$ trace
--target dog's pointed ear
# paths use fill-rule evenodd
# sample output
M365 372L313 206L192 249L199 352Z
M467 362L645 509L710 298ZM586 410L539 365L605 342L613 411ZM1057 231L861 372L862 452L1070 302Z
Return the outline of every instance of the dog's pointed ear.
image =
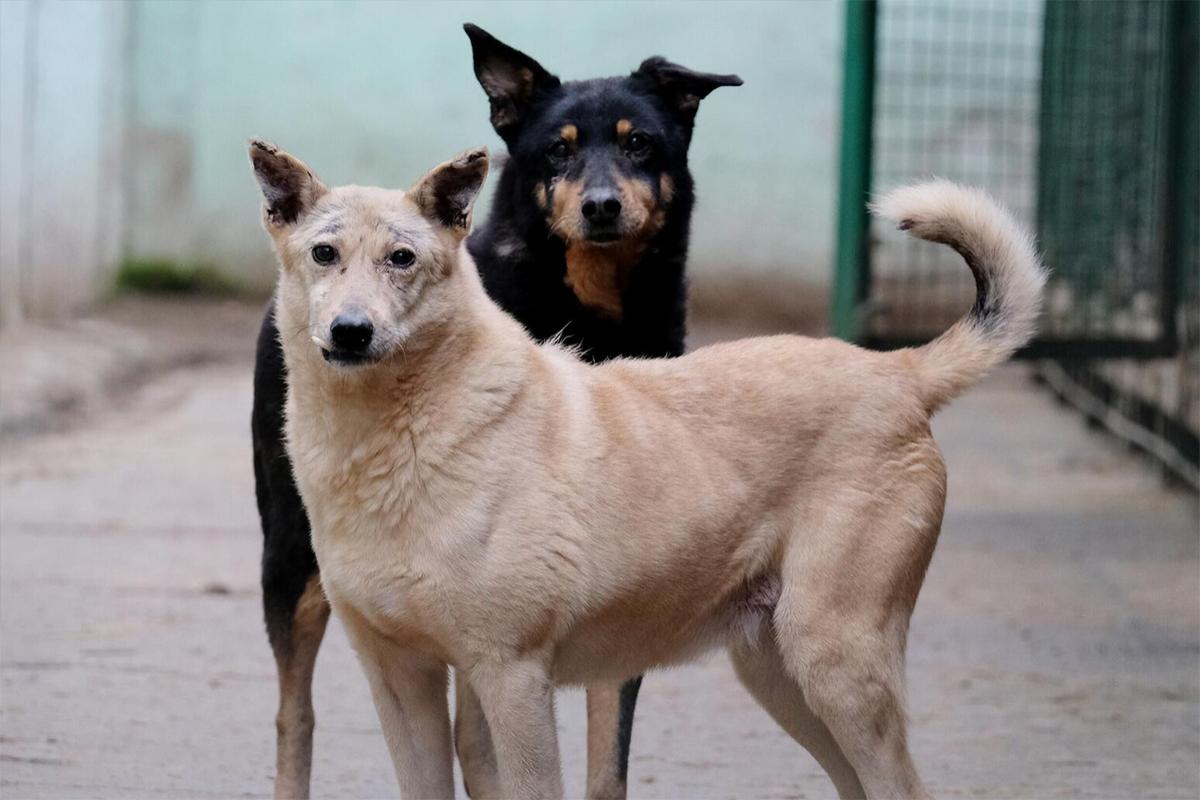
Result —
M744 82L736 75L726 75L697 72L671 62L660 56L655 56L645 60L632 75L633 79L645 82L666 99L672 107L689 119L694 119L700 102L717 88L724 86L740 86Z
M311 170L301 161L271 144L261 140L251 140L249 147L249 154L252 166L264 198L264 219L269 226L281 227L292 224L320 198L327 190Z
M432 169L409 190L408 196L428 219L461 238L470 231L472 208L487 175L489 162L487 148L477 148L464 152L455 158Z
M506 140L515 132L538 94L556 89L561 85L559 79L547 71L533 58L503 43L482 29L467 22L463 27L471 42L475 75L490 100L492 125L498 134Z

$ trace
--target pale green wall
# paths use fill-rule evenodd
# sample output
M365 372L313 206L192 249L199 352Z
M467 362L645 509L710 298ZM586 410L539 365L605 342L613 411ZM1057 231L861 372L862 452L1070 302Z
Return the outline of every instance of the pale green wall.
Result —
M108 291L120 249L122 218L124 48L128 6L101 0L66 2L60 0L0 0L0 328L26 319L64 317L81 310Z
M697 69L741 74L745 86L719 90L702 104L691 157L700 197L694 221L691 269L699 282L707 276L792 276L826 282L832 246L841 6L831 2L594 3L162 2L152 0L131 6L130 200L127 241L134 254L212 260L266 285L272 276L265 238L258 227L258 201L243 151L250 136L266 137L306 159L327 181L405 186L425 169L466 147L482 143L503 150L487 122L487 103L471 71L470 48L460 23L470 20L535 57L566 80L626 73L651 54L661 54Z

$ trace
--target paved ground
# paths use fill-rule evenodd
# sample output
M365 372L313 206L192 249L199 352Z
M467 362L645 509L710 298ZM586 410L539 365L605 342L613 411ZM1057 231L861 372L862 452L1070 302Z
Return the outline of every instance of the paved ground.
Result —
M108 383L101 402L78 403L0 443L0 797L243 797L269 794L273 757L274 676L261 623L256 579L259 548L248 445L249 365L245 343L255 311L223 308L217 346L185 368ZM1200 796L1200 542L1194 498L1166 491L1142 463L1094 433L1029 383L1023 368L1010 366L942 414L935 425L950 465L950 502L944 532L913 622L909 664L913 750L930 787L942 797L1187 797ZM739 688L723 655L646 679L634 740L630 793L637 798L828 797L831 788L810 759L773 727ZM334 624L318 665L315 791L319 797L388 797L396 794L368 694L341 632ZM560 717L568 792L582 789L582 696L574 691L561 698ZM209 311L159 314L158 320L197 336Z

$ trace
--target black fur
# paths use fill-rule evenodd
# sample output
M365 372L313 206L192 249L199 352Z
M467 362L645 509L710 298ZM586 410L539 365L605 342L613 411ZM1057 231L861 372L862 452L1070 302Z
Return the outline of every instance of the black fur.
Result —
M686 296L685 267L692 201L690 176L681 176L676 198L664 226L633 271L622 298L623 314L619 319L581 303L566 282L565 242L550 234L545 219L533 202L530 182L516 159L511 159L501 173L492 212L486 224L468 239L468 248L479 269L486 291L539 341L558 336L564 343L581 347L584 358L596 363L617 357L673 357L684 353L686 326Z
M562 83L526 55L502 44L475 26L465 26L474 48L476 73L492 101L494 123L498 103L502 110L496 129L508 145L510 157L501 174L490 219L468 242L489 294L541 341L560 334L565 342L581 346L586 358L596 362L616 357L661 357L682 355L686 328L686 290L684 273L694 192L687 161L697 102L718 86L741 84L737 77L693 72L657 57L648 59L628 77ZM552 204L556 178L601 183L615 175L644 181L659 196L661 175L668 177L673 191L662 229L649 241L623 292L621 319L582 304L566 283L565 242L549 230L548 211L534 199L539 184ZM613 141L618 120L627 120L651 141L645 153L630 154ZM564 125L576 126L580 142L579 150L566 161L549 153Z
M639 676L624 683L620 689L618 729L617 733L618 739L615 754L618 775L623 784L627 781L629 755L631 743L632 727L635 708L643 677Z
M278 654L286 654L291 647L290 635L295 609L310 577L318 571L310 539L310 524L292 474L292 466L286 450L283 432L283 414L286 386L286 372L274 316L273 299L264 317L257 344L251 426L257 501L264 537L262 565L262 585L266 626L272 649Z
M490 99L493 125L508 146L511 156L501 173L490 218L467 240L488 293L539 341L555 337L580 348L587 359L597 362L616 357L670 357L683 353L686 328L685 260L694 195L686 158L698 101L718 86L741 84L737 77L696 73L658 58L649 59L629 77L562 83L533 60L472 25L466 26L473 48L476 74ZM602 181L617 176L646 183L661 204L661 175L669 176L671 195L662 226L646 244L622 294L620 318L583 305L566 282L565 242L550 230L548 211L534 197L540 183L552 202L555 178ZM294 483L282 433L285 369L273 312L267 310L258 341L252 426L257 494L264 535L262 580L267 631L277 658L287 650L297 601L317 567L311 546L309 523ZM634 707L641 678L634 679L622 688L616 751L620 776L626 775ZM649 149L632 152L615 141L617 121L628 120L650 140ZM566 160L547 153L566 124L577 126L580 147Z

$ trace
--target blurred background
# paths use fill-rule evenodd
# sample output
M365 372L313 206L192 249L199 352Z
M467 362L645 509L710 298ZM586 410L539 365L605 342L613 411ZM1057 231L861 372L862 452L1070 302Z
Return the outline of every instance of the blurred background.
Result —
M700 286L737 270L731 286L778 278L827 285L832 241L839 103L840 7L834 3L466 3L216 2L55 3L4 3L4 217L23 221L5 234L4 274L20 291L7 292L6 315L68 313L107 293L125 266L149 260L210 267L221 279L264 294L274 283L274 268L257 220L258 201L243 152L248 136L267 138L304 158L329 182L407 186L432 165L469 146L504 147L489 125L486 99L474 77L463 21L474 21L568 80L630 73L649 55L660 53L697 70L740 73L746 86L716 93L705 102L690 157L701 190L691 266ZM61 287L62 247L73 250L70 288Z
M864 210L871 193L934 174L987 187L1035 231L1052 272L1041 335L1030 348L935 422L952 473L945 532L914 620L910 661L915 758L939 796L1197 796L1200 792L1200 438L1200 165L1197 2L922 0L755 2L337 2L6 0L0 3L0 793L5 797L245 796L269 793L273 765L275 673L262 629L248 423L253 339L275 273L244 148L249 137L265 137L305 159L328 182L406 186L429 167L474 144L500 151L461 25L473 21L567 80L628 73L653 53L702 71L739 73L746 85L717 91L702 102L689 158L699 193L690 248L691 344L766 332L829 333L882 349L922 342L970 307L974 284L956 256L874 224ZM647 680L634 737L630 794L645 797L827 796L826 780L744 695L721 658ZM386 755L357 666L335 625L318 666L315 793L341 797L394 796ZM582 702L569 692L560 709L568 791L582 791Z

